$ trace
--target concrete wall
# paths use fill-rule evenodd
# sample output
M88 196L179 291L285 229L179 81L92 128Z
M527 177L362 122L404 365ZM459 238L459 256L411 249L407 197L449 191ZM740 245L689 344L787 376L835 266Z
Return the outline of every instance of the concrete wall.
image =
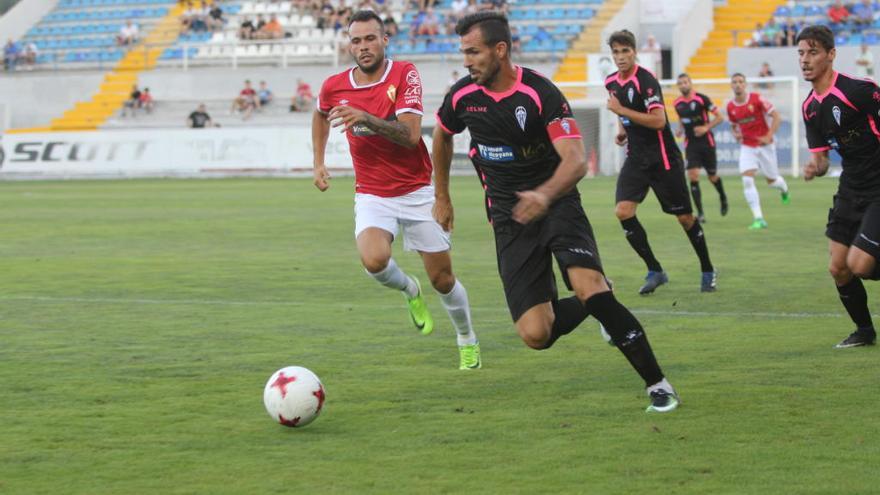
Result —
M5 44L6 40L10 38L18 40L34 25L44 16L56 7L58 0L22 0L0 18L0 39Z
M85 101L97 90L103 78L104 73L81 73L55 72L37 73L16 72L12 74L4 74L0 79L0 104L6 106L10 115L9 123L12 128L43 126L48 124L52 118L60 117L65 110L72 108L77 101Z

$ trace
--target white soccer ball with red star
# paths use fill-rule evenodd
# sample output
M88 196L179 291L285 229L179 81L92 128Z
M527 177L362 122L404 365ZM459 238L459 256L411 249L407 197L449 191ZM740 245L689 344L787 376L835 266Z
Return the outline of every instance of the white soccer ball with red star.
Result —
M264 389L264 404L270 416L281 424L290 427L302 427L312 422L319 414L324 404L325 396L322 384L317 376L307 368L296 366L289 366L276 371L269 379Z

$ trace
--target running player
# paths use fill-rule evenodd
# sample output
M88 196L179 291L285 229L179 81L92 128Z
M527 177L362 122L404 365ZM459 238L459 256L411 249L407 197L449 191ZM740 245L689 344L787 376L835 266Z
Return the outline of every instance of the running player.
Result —
M700 261L702 274L700 291L711 292L716 291L716 273L710 259L707 245L702 228L693 215L681 154L668 124L660 85L654 75L636 64L636 39L630 31L624 30L612 33L608 41L618 71L606 77L605 86L609 92L608 109L619 116L617 142L621 146L627 144L627 156L618 178L616 194L616 214L632 247L647 265L648 271L645 284L639 289L639 294L650 294L659 286L668 282L668 276L652 252L645 230L636 217L637 207L645 198L650 188L654 191L664 212L675 215L688 237Z
M832 148L842 157L842 172L825 232L830 241L830 272L835 282L841 301L856 327L855 331L835 347L846 348L875 344L876 336L862 279L880 280L880 161L880 131L878 125L880 110L880 89L873 81L855 78L836 72L833 68L836 51L833 33L826 26L810 26L803 29L796 38L800 65L804 79L813 85L803 105L803 115L811 160L805 167L804 176L808 181L827 172L829 164L828 155Z
M640 323L615 297L605 279L592 229L583 209L576 184L586 173L585 149L576 123L564 96L548 79L527 68L515 66L510 59L511 35L507 19L500 12L484 11L464 16L456 26L468 75L452 86L438 112L433 144L436 190L435 219L447 229L453 228L453 210L449 194L449 172L453 148L453 135L469 128L471 138L469 155L485 190L487 214L494 231L498 266L511 316L522 340L533 349L549 349L560 336L570 333L590 314L603 324L613 341L644 380L651 400L648 411L663 412L674 410L679 402L674 390L663 375ZM559 300L552 264L555 257L566 285L576 295Z
M733 134L740 143L739 170L742 176L744 196L755 218L748 228L752 230L766 229L768 225L763 216L759 195L754 178L759 169L770 186L781 191L782 203L789 204L790 198L787 184L783 177L779 174L774 136L781 122L780 115L772 105L758 93L747 93L746 88L746 79L743 74L737 73L731 77L731 85L735 97L727 103L727 111ZM765 119L769 114L771 122L769 128Z
M403 233L405 250L416 250L421 255L425 269L457 332L460 352L460 369L476 369L481 367L479 344L473 331L467 292L452 272L449 236L432 217L434 191L431 181L432 167L425 144L421 138L422 88L418 72L411 63L386 59L385 51L388 41L382 21L372 10L355 12L349 23L350 52L357 63L356 67L330 77L324 82L312 124L314 151L314 182L320 191L328 190L330 177L325 164L325 151L330 127L341 127L349 142L356 177L355 214L355 237L362 264L370 276L384 286L402 291L407 299L411 318L417 329L427 336L433 329L433 321L424 301L418 280L404 273L392 258L392 242L400 229Z
M678 135L685 135L687 170L692 198L698 212L698 220L705 224L705 217L702 204L699 177L700 167L705 169L709 179L719 194L722 216L726 215L729 208L721 177L717 175L717 162L715 141L712 129L724 121L723 117L718 109L707 95L693 91L691 78L687 73L678 75L677 84L682 96L675 100L674 107L679 117L679 126Z

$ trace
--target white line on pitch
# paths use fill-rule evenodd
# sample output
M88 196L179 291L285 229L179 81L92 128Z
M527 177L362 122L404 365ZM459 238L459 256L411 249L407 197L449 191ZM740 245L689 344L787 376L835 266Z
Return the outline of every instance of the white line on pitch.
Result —
M224 306L346 306L354 307L359 304L319 301L246 301L220 300L186 299L105 298L34 296L0 296L0 302L24 301L35 302L62 303L132 304L151 305L201 305ZM647 315L702 317L743 317L766 318L835 318L842 317L843 313L766 312L700 311L678 310L633 309L633 313ZM472 309L479 311L496 311L507 313L507 308L502 307L472 306ZM402 307L398 305L390 305L378 304L370 307L384 309L394 309Z

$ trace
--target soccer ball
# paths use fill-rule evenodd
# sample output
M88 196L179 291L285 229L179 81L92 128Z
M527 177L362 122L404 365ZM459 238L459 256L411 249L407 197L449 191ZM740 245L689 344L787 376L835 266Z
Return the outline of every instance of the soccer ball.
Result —
M281 424L290 427L302 427L312 422L319 414L324 404L325 396L322 384L317 376L308 369L297 366L289 366L276 371L269 379L265 386L263 398L266 409L270 416Z

